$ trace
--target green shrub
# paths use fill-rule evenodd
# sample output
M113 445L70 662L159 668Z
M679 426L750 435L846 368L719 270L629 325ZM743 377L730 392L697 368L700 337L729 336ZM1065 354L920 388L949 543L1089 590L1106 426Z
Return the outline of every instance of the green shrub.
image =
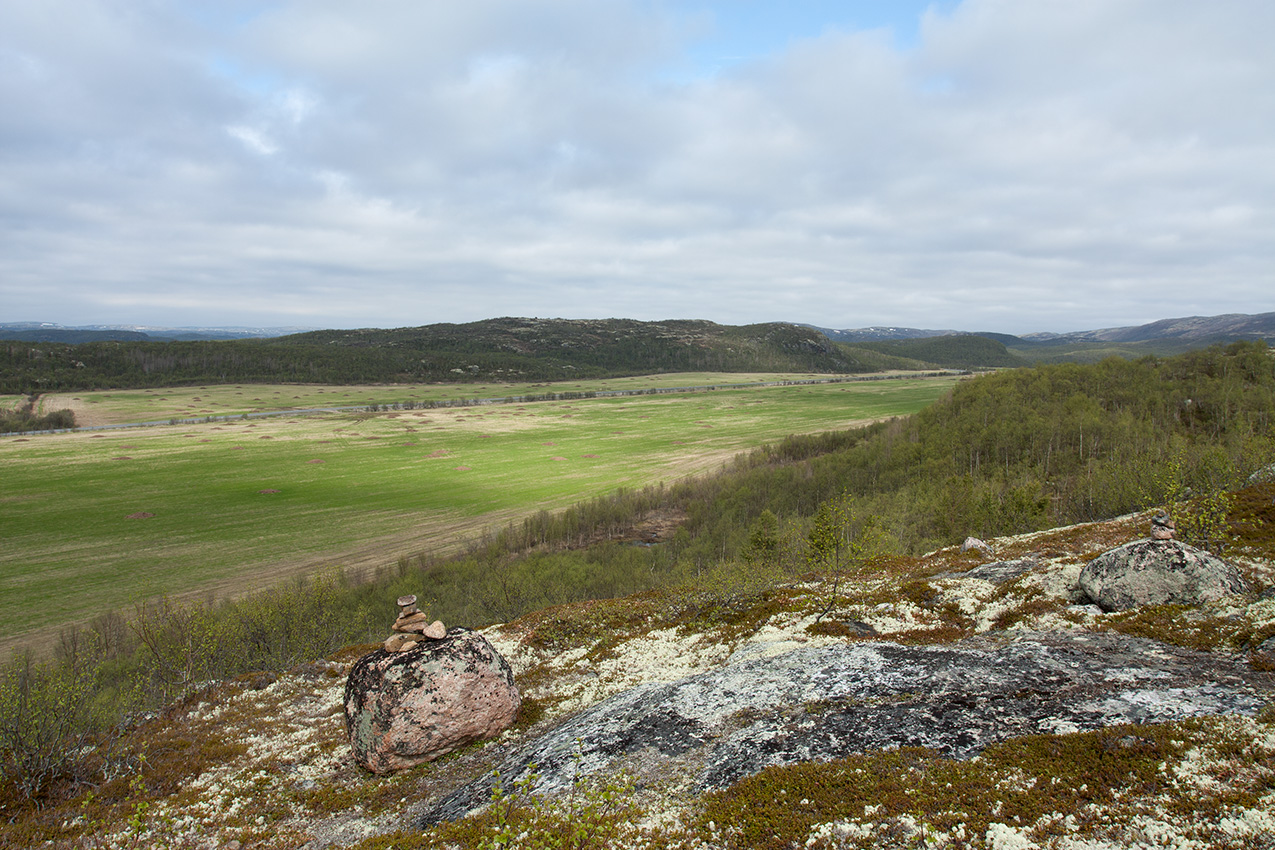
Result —
M21 797L32 801L45 796L57 783L98 781L111 770L110 735L123 707L118 694L102 689L97 664L89 657L37 661L29 651L18 656L0 671L0 778Z

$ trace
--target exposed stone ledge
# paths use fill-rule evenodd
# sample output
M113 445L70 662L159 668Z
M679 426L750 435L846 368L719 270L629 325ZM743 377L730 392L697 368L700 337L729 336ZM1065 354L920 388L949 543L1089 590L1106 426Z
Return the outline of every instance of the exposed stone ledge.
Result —
M836 758L855 753L900 746L925 746L955 758L969 758L993 742L1024 734L1074 732L1127 723L1160 722L1207 715L1254 715L1264 704L1275 677L1251 670L1240 658L1222 653L1200 653L1126 635L1079 631L1002 634L969 639L950 646L905 646L890 642L860 642L800 648L774 658L741 660L673 682L641 684L576 714L553 731L522 745L498 766L506 786L521 782L532 792L551 793L568 788L581 774L624 771L647 783L682 776L691 792L727 785L771 765ZM463 816L490 801L495 777L489 773L428 808L420 822L427 824Z

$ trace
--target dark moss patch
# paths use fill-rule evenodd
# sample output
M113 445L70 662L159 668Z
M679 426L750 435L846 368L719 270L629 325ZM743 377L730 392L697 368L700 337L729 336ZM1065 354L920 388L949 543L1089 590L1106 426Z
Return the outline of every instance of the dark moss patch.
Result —
M729 826L725 831L726 846L733 848L781 848L804 846L813 825L841 820L888 822L893 818L912 817L944 832L963 826L966 835L981 839L991 821L1029 825L1054 812L1084 813L1088 805L1106 806L1125 796L1154 794L1168 789L1170 778L1159 766L1177 760L1191 746L1207 737L1198 722L1167 725L1126 726L1073 735L1025 737L990 746L977 761L953 761L923 749L907 749L856 756L823 764L807 763L768 769L725 790L706 795L699 816L699 831L711 832L709 824ZM1096 822L1080 825L1081 834L1097 828ZM1050 826L1038 828L1043 839L1051 833ZM874 814L865 818L865 807Z
M1015 607L1005 610L994 618L991 625L993 629L1000 630L1008 629L1016 625L1047 614L1061 611L1065 606L1059 601L1045 598L1037 589L1032 588L1035 594L1027 597L1025 601Z
M1252 644L1255 634L1252 623L1245 618L1221 619L1199 609L1181 605L1158 605L1136 609L1115 615L1105 623L1105 627L1129 635L1149 638L1173 645L1199 650L1238 649Z
M524 632L523 643L534 648L561 652L587 645L592 645L618 634L630 634L637 630L646 628L658 612L659 592L648 592L623 599L597 600L557 606L522 617L510 624L510 629Z
M819 635L841 637L852 640L873 640L879 638L877 631L868 624L852 620L825 619L812 624L806 628L806 632L812 635Z
M1228 517L1230 532L1234 539L1233 547L1250 556L1275 559L1275 481L1248 487L1235 492Z

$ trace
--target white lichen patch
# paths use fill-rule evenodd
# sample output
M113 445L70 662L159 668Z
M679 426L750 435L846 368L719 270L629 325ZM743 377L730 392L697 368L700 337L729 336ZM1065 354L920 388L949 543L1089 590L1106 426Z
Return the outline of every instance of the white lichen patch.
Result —
M670 628L651 632L619 643L611 647L606 657L590 662L581 676L581 660L565 656L554 686L557 700L552 710L553 714L566 714L591 706L613 695L642 684L673 681L722 666L730 655L729 647L698 634L687 635L676 629Z
M730 664L748 660L772 658L802 647L829 645L842 642L840 637L812 634L807 630L818 621L819 615L815 613L784 612L770 618L761 628L737 644L729 658Z
M942 602L951 604L968 617L981 616L985 610L988 600L996 591L996 585L989 581L975 578L956 577L930 581L936 587Z
M1275 597L1271 598L1261 599L1245 607L1242 612L1257 628L1268 626L1275 624Z
M1080 625L1089 625L1102 613L1099 609L1082 605L1086 600L1077 583L1084 564L1074 560L1054 558L1040 562L1033 569L1010 581L1001 583L965 575L941 575L929 581L939 597L932 608L954 610L973 623L970 629L974 634L1003 629L1037 631L1075 628Z
M541 663L555 654L543 650L539 650L526 644L522 633L506 624L499 624L479 631L509 664L516 678L536 665ZM581 647L570 652L558 654L564 661L571 653L581 658L587 651L588 647Z
M1084 562L1068 558L1054 558L1042 561L1033 569L1022 576L1018 583L1020 588L1019 593L1025 595L1035 595L1069 604L1079 603L1086 600L1086 596L1079 586L1079 579L1084 567Z
M209 740L233 745L232 753L185 782L174 795L146 803L148 832L126 829L106 837L109 844L138 840L151 842L153 846L217 846L232 834L241 840L260 831L277 842L291 836L303 842L309 813L299 802L303 792L327 780L343 766L344 721L339 711L344 685L344 677L312 679L286 675L262 690L246 690L223 698L215 705L198 706L181 720L183 737L194 741Z
M921 607L907 600L900 600L892 603L880 603L874 606L852 609L856 618L875 629L879 635L887 636L893 633L933 627L941 624L941 620L933 610Z

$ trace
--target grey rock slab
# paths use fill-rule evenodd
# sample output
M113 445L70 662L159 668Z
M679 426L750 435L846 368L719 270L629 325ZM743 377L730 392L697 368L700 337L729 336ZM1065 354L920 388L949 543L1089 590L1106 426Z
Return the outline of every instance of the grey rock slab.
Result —
M985 580L994 584L1002 584L1034 570L1040 565L1034 558L1023 558L1015 560L991 562L974 568L963 573L954 574L960 577Z
M1255 486L1275 482L1275 464L1271 464L1257 470L1250 475L1246 482L1246 486Z
M627 772L643 783L679 776L691 793L728 785L768 766L827 760L891 747L924 746L954 758L969 758L994 742L1025 734L1074 732L1127 723L1160 722L1204 715L1257 713L1272 688L1272 676L1252 670L1236 656L1195 652L1113 633L1075 632L1029 634L1013 642L985 636L948 646L905 646L889 642L859 642L799 649L768 659L750 659L673 682L640 685L576 714L557 727L510 752L497 769L506 790L520 784L531 792L551 794L568 789L581 776ZM490 773L429 806L420 821L423 825L461 817L490 801L496 778Z

